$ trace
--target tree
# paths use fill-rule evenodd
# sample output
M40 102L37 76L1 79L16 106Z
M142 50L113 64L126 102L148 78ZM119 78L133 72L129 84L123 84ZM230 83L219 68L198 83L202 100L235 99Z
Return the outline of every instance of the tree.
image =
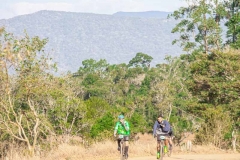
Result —
M196 61L195 61L190 64L190 68L191 76L187 81L187 85L189 90L196 99L198 99L198 103L189 103L188 107L191 112L197 114L205 119L206 126L204 128L206 129L199 132L203 135L207 135L212 136L211 138L207 137L208 143L210 139L218 146L222 145L222 141L225 135L229 133L229 135L234 128L239 128L239 123L240 103L239 99L240 89L240 79L239 72L240 68L239 61L239 51L232 50L228 52L224 52L216 51L208 55L200 54L196 57ZM221 124L224 118L228 125ZM209 126L211 126L216 130L208 130ZM218 134L217 138L211 133L216 133ZM206 142L206 139L202 140ZM217 115L219 116L212 116Z
M77 84L75 84L75 82L70 76L66 76L62 78L56 78L55 85L55 89L50 91L50 94L52 98L52 103L51 107L48 112L48 117L57 134L63 136L65 142L68 142L70 136L73 135L77 135L82 136L81 134L85 127L89 126L83 122L84 116L84 115L87 111L86 112L86 107L83 100L81 100L78 96L77 92L75 92Z
M180 37L178 40L174 40L172 44L179 42L184 51L190 52L195 51L201 52L208 53L212 51L212 49L220 49L222 44L221 41L221 28L219 24L221 18L226 14L224 9L223 4L218 1L212 0L206 1L208 0L189 0L191 1L185 0L189 3L187 7L182 7L171 15L173 17L177 20L182 20L173 28L172 33L180 33Z
M150 56L146 54L142 53L137 53L135 57L131 60L130 60L128 65L129 67L133 66L138 67L144 67L142 68L150 67L150 64L153 58Z
M84 60L82 63L83 67L80 67L78 71L78 74L82 75L84 72L85 74L88 73L86 74L94 73L98 74L100 76L105 76L101 74L106 73L103 71L107 71L106 70L109 65L106 60L102 59L98 61L97 61L93 59L87 59L89 60Z
M227 16L225 17L229 20L224 24L228 27L227 36L229 38L227 43L231 45L234 48L239 49L240 47L240 1L238 0L232 0L230 1L226 1L225 4L226 8L228 12Z
M18 39L11 34L2 29L0 35L1 42L0 43L0 77L1 81L0 86L0 113L1 129L11 137L19 141L25 142L29 149L30 155L34 155L34 151L40 137L45 138L51 131L51 126L46 117L46 111L49 105L48 97L52 86L51 82L52 78L50 71L54 71L50 63L50 59L44 54L43 49L44 45L47 43L47 39L40 40L38 37L31 38L26 34L24 38Z

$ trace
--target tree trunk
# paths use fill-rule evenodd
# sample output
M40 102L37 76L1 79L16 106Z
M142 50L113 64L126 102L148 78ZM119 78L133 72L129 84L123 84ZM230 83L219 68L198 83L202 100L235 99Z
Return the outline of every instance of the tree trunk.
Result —
M172 106L173 105L169 104L169 111L170 109L168 117L168 121L170 121L171 114L172 110Z
M204 26L204 45L206 55L208 52L208 47L207 34L207 28L205 23ZM206 16L204 13L204 20L206 23Z
M232 141L233 151L236 152L236 147L237 135L233 129L232 136Z

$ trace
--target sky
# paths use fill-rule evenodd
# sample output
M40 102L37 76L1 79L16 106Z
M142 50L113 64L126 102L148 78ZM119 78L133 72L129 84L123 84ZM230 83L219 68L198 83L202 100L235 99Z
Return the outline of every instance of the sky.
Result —
M0 0L0 19L6 19L21 15L33 13L42 10L66 11L73 12L83 12L88 13L107 14L111 14L115 13L119 11L133 12L146 11L174 11L180 7L185 5L185 0Z

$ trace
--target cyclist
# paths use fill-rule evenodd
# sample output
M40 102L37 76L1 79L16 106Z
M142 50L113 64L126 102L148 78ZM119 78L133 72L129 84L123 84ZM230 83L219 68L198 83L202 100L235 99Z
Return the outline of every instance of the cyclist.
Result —
M122 114L118 116L119 121L116 124L114 130L114 137L118 136L115 134L122 135L124 136L124 140L126 145L125 146L125 153L123 153L127 156L125 157L128 157L128 150L129 146L128 142L130 134L130 130L129 123L125 120L123 115ZM118 151L120 151L120 145L121 139L118 139Z
M165 135L170 137L171 132L171 130L170 132L171 128L170 123L166 120L164 119L162 115L159 115L153 127L153 134L155 138L158 135ZM170 145L169 150L173 149L172 148L172 142L171 138L169 138L169 147ZM161 150L160 149L160 141L158 141L157 146L157 151ZM159 155L160 153L158 152L157 154Z

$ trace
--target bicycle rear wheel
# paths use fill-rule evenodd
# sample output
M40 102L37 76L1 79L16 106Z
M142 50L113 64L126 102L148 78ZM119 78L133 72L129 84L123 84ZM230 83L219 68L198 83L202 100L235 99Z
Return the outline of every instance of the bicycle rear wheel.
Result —
M168 140L168 153L167 154L169 158L172 154L173 148L173 143L171 147L170 148L170 144Z
M172 150L168 150L167 154L169 158L171 156L172 152Z

